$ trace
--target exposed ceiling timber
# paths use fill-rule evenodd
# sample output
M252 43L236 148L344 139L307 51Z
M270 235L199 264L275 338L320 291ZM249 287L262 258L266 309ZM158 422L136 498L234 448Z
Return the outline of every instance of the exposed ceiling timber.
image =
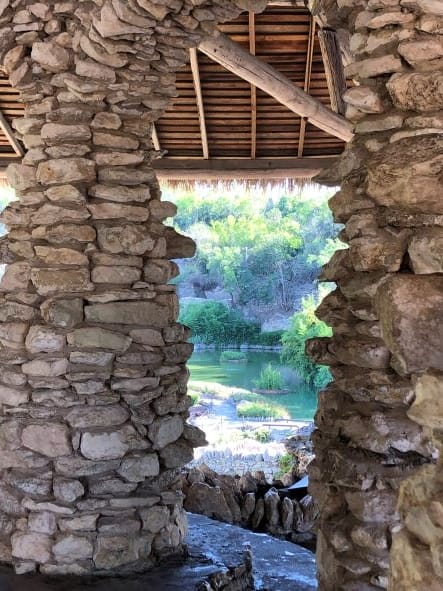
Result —
M331 106L334 111L342 115L345 113L345 104L342 98L347 89L346 81L340 48L340 44L336 32L328 29L321 29L318 34L321 50L331 102Z
M251 83L251 139L251 159L256 159L257 137L257 94L256 87ZM248 25L249 31L249 50L251 55L255 55L256 49L255 22L255 13L249 11L249 21Z
M200 131L202 147L203 157L206 161L209 157L209 150L206 126L204 105L202 93L199 68L197 50L194 48L190 48L190 62L195 92L196 96L199 119Z
M272 159L260 158L253 160L240 160L233 158L212 159L204 161L197 159L183 159L165 158L154 161L153 165L160 180L177 181L184 181L188 180L199 181L230 180L256 180L311 179L324 169L334 165L337 161L337 157L320 158L276 158Z
M0 110L0 127L8 140L14 151L17 156L24 157L24 151L22 147L16 138L12 129L8 122Z
M312 69L314 49L316 24L314 19L311 15L310 22L310 27L308 41L307 55L305 71L304 88L304 92L309 93ZM302 117L300 124L299 140L298 149L298 158L303 156L304 143L307 121L307 117Z
M345 141L350 141L353 137L352 125L345 119L323 105L320 101L309 95L292 83L292 81L268 64L253 56L239 45L218 30L210 37L206 37L200 44L199 49L209 57L230 71L264 91L299 115L307 118L309 122L326 132Z

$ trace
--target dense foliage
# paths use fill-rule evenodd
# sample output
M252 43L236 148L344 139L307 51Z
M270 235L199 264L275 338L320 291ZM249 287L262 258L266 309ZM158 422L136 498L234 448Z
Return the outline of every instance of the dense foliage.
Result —
M314 281L322 264L327 261L337 246L337 228L333 221L327 206L327 193L316 190L307 190L289 195L267 195L263 193L246 194L242 192L221 193L213 191L190 194L177 194L170 196L178 205L178 213L174 222L178 230L193 237L197 242L198 247L196 256L182 265L180 283L192 285L195 296L205 298L215 288L222 289L230 299L230 305L236 309L245 309L247 316L262 320L267 316L267 306L286 313L294 310L294 302L300 299L300 286Z
M179 208L175 223L179 231L192 236L198 243L197 255L182 266L182 275L178 281L192 290L193 295L205 299L215 290L225 295L229 305L210 300L183 306L180 320L192 328L195 342L222 346L246 343L275 346L283 343L282 359L297 371L301 378L311 385L320 388L330 380L329 370L310 361L305 354L305 343L308 338L330 335L330 329L315 317L314 310L320 299L316 280L321 266L327 262L335 250L344 246L336 237L339 228L333 221L327 205L328 193L317 189L308 189L299 193L269 196L263 193L246 194L233 188L231 193L209 190L191 194L176 194L172 197ZM287 331L260 332L260 325L274 314L287 317L294 312ZM260 377L263 381L272 379L272 368L266 368L269 375Z
M282 356L282 360L294 368L305 381L319 388L327 384L331 378L329 370L326 366L321 366L312 362L305 353L305 344L307 339L318 337L331 336L332 332L329 327L315 316L315 309L318 303L312 295L303 299L301 311L294 314L290 320L290 326L283 336L282 340L283 344Z
M221 346L226 345L237 345L250 342L259 335L260 329L259 324L245 320L240 312L229 308L220 302L210 301L202 303L190 303L182 309L179 320L186 325L191 328L194 342L208 344L213 344Z

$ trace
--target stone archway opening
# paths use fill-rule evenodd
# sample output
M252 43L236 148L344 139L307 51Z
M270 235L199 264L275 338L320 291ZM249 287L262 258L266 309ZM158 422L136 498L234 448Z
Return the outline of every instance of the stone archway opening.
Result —
M181 47L195 47L217 22L234 17L249 2L121 2L14 4L6 0L0 4L0 57L13 87L19 89L27 111L21 126L26 152L21 164L11 165L8 176L20 195L20 202L6 209L2 218L11 231L2 242L2 258L8 265L1 284L1 463L2 559L22 572L38 569L45 574L85 574L143 567L180 548L184 531L183 514L174 484L181 457L198 441L198 433L186 426L186 358L190 352L176 319L178 302L167 283L177 270L168 257L168 244L178 239L166 233L162 222L171 212L161 201L151 161L150 129L174 91L174 71L188 59ZM438 589L442 586L440 449L443 336L441 131L442 127L442 12L439 0L314 1L313 10L327 25L349 31L354 61L346 69L361 82L347 97L348 116L355 124L356 135L335 170L322 180L343 186L331 203L336 219L346 223L347 253L336 255L324 271L339 287L323 304L318 314L334 327L334 337L310 344L312 357L331 366L336 380L322 397L317 417L316 462L311 471L312 489L322 508L317 562L321 590Z

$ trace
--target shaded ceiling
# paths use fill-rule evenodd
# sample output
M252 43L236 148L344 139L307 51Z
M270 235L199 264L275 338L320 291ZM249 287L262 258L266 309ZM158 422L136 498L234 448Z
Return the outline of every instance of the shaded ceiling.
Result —
M324 165L325 160L340 154L344 147L344 142L312 125L273 98L227 70L199 51L191 50L191 63L177 74L178 97L156 124L153 138L155 147L164 155L155 166L165 175L173 169L180 170L175 178L186 178L185 171L194 168L204 174L212 169L255 168L259 177L259 169L284 168L286 162L288 171L299 166L302 170L298 176L308 178L310 174L303 174L303 167L312 167L315 159L319 166ZM320 45L319 28L307 9L302 7L271 5L261 14L244 13L235 20L219 28L234 41L290 79L295 85L334 110L341 110L334 99L331 83L334 76L329 68L329 80L325 68L325 48ZM0 77L0 168L17 157L17 145L14 149L9 126L13 117L23 116L23 105L19 102L18 93L10 87L5 77Z

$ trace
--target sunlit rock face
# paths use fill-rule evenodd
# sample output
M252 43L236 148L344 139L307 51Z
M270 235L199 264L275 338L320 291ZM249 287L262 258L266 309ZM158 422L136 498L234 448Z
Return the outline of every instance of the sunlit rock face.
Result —
M179 271L170 259L194 255L194 244L162 223L176 211L174 205L160 201L160 192L151 164L155 155L151 142L152 125L176 94L174 72L187 62L189 50L220 21L233 19L244 9L264 9L247 2L113 0L38 2L0 0L0 63L26 106L25 117L13 123L27 151L21 163L9 166L8 177L20 198L1 214L10 233L0 243L1 260L8 265L0 283L0 561L13 564L19 574L36 570L49 574L126 573L146 569L163 556L180 551L186 526L177 476L201 438L187 424L186 361L191 353L187 330L177 322L178 305L174 287L168 283Z
M313 358L330 366L335 379L320 396L314 436L316 459L311 466L311 490L320 506L318 553L320 590L373 591L387 588L393 591L442 590L443 491L439 453L442 444L443 346L442 228L443 224L442 92L443 88L443 14L441 2L420 0L322 0L314 5L321 17L339 30L347 30L353 61L345 66L347 73L359 83L344 95L348 117L355 125L355 137L346 150L338 167L321 175L320 182L333 186L341 183L341 190L329 201L336 220L346 225L341 235L349 249L338 252L324 269L321 280L337 282L337 289L326 297L318 309L318 316L334 327L334 337L311 341L307 348Z

